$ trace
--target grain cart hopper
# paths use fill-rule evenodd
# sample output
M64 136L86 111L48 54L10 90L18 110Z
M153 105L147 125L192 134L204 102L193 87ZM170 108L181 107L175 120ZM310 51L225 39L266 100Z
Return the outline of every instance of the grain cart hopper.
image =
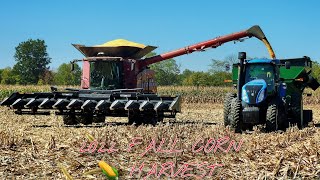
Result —
M242 130L251 129L253 125L261 124L265 124L267 131L284 130L288 127L289 123L296 124L301 128L307 125L312 119L312 110L303 110L303 102L302 95L305 88L309 87L315 91L320 85L311 75L312 62L309 57L305 57L293 59L258 59L246 60L246 56L244 52L238 54L240 62L233 65L233 83L237 90L237 94L229 93L225 96L224 113L224 121L225 125L230 125L237 132L241 132Z
M87 46L75 44L73 45L86 57L80 60L74 60L71 64L81 61L83 64L81 82L81 89L66 89L58 92L57 88L52 87L52 92L42 93L21 93L17 92L2 101L1 105L10 107L14 110L16 114L48 115L52 109L56 115L63 115L64 124L76 124L78 123L89 124L93 122L103 122L106 116L128 117L130 123L135 123L139 124L146 123L154 124L166 117L174 118L176 114L181 110L180 106L181 96L160 96L156 94L156 87L154 77L154 72L148 68L149 65L172 58L197 51L203 51L208 48L215 48L227 42L238 40L245 38L255 37L268 44L267 40L259 26L254 26L246 30L219 37L169 52L147 58L143 57L157 47L152 46L148 46L124 40L117 40L96 46Z

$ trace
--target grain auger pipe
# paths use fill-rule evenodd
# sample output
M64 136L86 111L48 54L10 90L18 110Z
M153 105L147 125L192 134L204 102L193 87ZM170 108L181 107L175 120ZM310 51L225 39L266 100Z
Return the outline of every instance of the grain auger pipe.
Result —
M162 54L155 56L147 58L141 60L139 64L140 67L144 67L149 65L155 63L168 59L183 55L192 53L196 51L203 51L208 48L215 48L225 43L232 41L240 40L242 38L249 37L247 38L255 37L260 40L264 43L268 51L271 58L274 59L276 58L275 54L267 38L260 27L256 25L246 30L214 38L214 39L209 40L192 45Z

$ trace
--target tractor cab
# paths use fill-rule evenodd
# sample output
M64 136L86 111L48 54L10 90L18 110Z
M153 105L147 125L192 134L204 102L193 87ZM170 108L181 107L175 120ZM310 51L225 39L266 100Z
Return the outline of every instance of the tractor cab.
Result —
M274 94L276 91L275 85L276 79L278 79L277 66L275 65L275 61L266 59L254 59L252 60L247 60L244 65L243 71L244 77L244 82L242 88L242 96L241 98L245 103L250 104L258 104L262 102L266 99L267 95L269 96Z

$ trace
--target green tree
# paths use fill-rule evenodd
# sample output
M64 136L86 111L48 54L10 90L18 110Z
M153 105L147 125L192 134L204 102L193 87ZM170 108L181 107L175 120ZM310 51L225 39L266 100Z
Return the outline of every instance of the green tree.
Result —
M2 69L1 76L1 84L16 84L19 80L19 76L14 74L12 71L13 70L9 67L8 67L4 69Z
M183 80L183 85L192 86L208 86L212 85L213 77L209 74L211 73L205 72L194 72L191 74Z
M315 79L320 80L320 64L318 62L314 61L312 63L312 75Z
M225 80L232 80L232 74L228 72L224 72L220 71L221 72L216 72L210 75L212 76L211 81L212 79L211 85L216 86L230 86L233 84L231 83L226 83Z
M2 73L4 69L0 69L0 84L2 80Z
M156 81L158 85L175 85L180 84L180 80L179 76L180 72L180 67L176 62L174 59L170 59L163 61L150 65L150 69L154 70L156 73ZM150 57L156 55L156 54L152 52L148 54L147 57Z
M188 69L185 69L182 73L181 75L180 73L180 78L181 84L183 81L183 80L187 78L195 72Z
M46 70L43 75L39 80L40 82L38 82L38 85L41 81L41 83L48 85L50 85L54 84L54 78L55 74L54 72L50 70Z
M71 64L68 64L64 63L60 65L57 71L54 76L54 80L55 84L60 85L80 85L81 73L81 69L78 64L75 64L74 69L74 71L71 71Z
M232 64L233 64L237 62L237 58L236 55L233 54L228 56L223 60L212 59L211 61L211 64L209 65L210 69L209 67L209 72L213 74L213 73L218 72L222 72L226 70L226 65L229 65L230 67L229 73L230 72L232 68Z
M20 76L19 83L22 84L37 84L39 80L44 74L45 71L49 69L48 65L51 61L51 59L48 55L47 51L47 47L44 40L37 39L35 40L29 39L28 41L22 42L15 48L16 50L14 57L17 63L14 65L13 69L13 73Z

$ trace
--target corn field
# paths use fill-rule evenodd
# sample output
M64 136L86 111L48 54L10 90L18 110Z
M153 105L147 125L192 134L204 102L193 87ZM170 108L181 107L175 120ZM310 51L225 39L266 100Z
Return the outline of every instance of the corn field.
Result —
M181 94L184 103L223 103L224 95L228 92L236 92L235 88L229 87L211 87L181 86L161 86L157 88L160 95L176 95ZM28 86L14 85L0 85L0 99L3 99L8 96L14 92L19 92L23 93L30 92L46 92L50 91L50 86L46 85L40 86L26 85ZM310 89L306 89L304 93L310 93L313 95L310 97L305 96L304 101L305 104L320 104L320 89L313 91ZM80 88L76 86L72 87L58 87L61 91L65 88Z
M182 87L178 86L172 87L158 87L158 93L172 95L181 94L183 98L182 113L177 115L177 119L166 119L156 126L134 126L121 124L127 121L127 118L107 118L108 125L103 126L64 127L61 116L41 116L25 115L21 116L15 115L11 110L0 106L0 179L106 179L98 165L99 160L103 160L118 170L120 179L168 179L167 175L163 174L159 178L155 175L160 173L162 165L172 163L174 173L179 174L175 177L169 179L198 179L206 170L206 174L200 179L320 179L320 113L318 104L320 96L319 91L313 92L313 96L305 98L305 108L314 110L314 122L310 123L308 127L300 130L296 127L291 127L284 132L264 133L263 128L257 125L252 132L240 134L233 133L230 129L223 126L223 95L233 89L218 87ZM2 86L0 92L1 99L15 91L24 92L39 92L50 91L50 86ZM79 152L82 148L86 149L93 140L99 142L99 146L103 143L108 150L114 142L117 152ZM184 174L195 175L187 178L182 176L182 170L178 173L180 167L183 167L186 163L190 164ZM140 142L136 144L128 152L128 146L135 137L141 137ZM225 144L218 147L216 141L222 138L228 138ZM233 146L230 151L224 151L232 141L236 142L238 149ZM166 152L158 152L157 149L167 150L172 148L181 151L172 153ZM207 165L219 164L210 175ZM147 150L153 139L155 148ZM205 164L202 169L192 164L201 165ZM144 163L141 171L137 170ZM165 171L170 175L171 169ZM110 124L115 121L120 124Z

